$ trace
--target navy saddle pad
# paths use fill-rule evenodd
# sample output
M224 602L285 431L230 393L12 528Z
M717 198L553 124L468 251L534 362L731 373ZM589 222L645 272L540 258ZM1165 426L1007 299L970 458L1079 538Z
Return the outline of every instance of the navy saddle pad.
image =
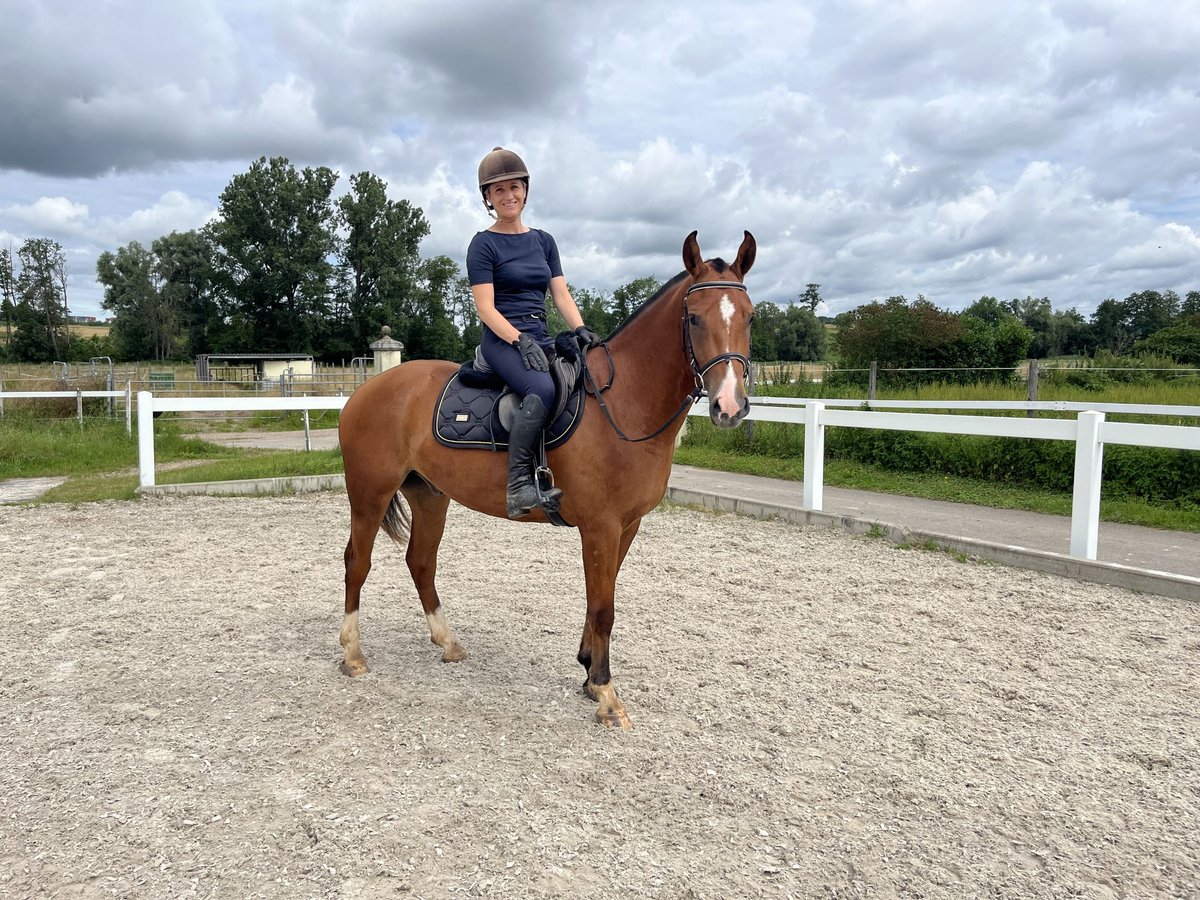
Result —
M507 450L509 434L507 424L511 422L521 399L513 392L502 386L470 386L462 382L457 371L443 387L435 407L433 426L436 439L446 447L469 449ZM577 389L568 399L562 411L545 430L546 450L552 449L565 443L575 431L582 417L583 392Z

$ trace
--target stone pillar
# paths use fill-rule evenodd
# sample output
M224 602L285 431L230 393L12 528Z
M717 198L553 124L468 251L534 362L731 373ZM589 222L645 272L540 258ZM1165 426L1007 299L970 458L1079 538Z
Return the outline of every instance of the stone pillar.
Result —
M381 332L383 337L369 345L374 357L375 375L400 364L402 360L403 343L391 338L391 330L389 326L383 326Z

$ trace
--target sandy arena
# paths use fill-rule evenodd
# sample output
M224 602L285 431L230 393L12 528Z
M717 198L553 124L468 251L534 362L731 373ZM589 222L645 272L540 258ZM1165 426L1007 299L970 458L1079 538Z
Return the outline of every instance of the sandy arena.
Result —
M383 537L363 596L363 647L374 672L355 681L338 674L347 498L330 493L280 498L170 498L92 505L0 508L0 602L4 666L0 699L0 897L294 898L497 897L1147 898L1200 896L1200 606L979 563L825 530L668 508L648 516L619 579L612 671L636 728L625 734L596 725L575 656L585 611L577 532L496 521L453 506L440 558L440 588L448 619L471 656L461 664L440 664L399 548Z

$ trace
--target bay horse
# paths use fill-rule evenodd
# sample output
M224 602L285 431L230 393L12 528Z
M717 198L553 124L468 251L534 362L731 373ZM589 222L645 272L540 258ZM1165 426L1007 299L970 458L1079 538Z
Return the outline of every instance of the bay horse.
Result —
M597 719L606 725L628 729L632 724L611 680L609 656L617 575L644 516L659 504L667 489L675 443L688 409L706 391L711 419L719 428L735 428L750 410L746 391L753 306L742 281L754 262L757 243L747 231L733 263L703 259L694 230L682 245L684 269L615 330L604 346L591 349L585 364L609 389L586 395L583 418L571 439L546 455L563 493L560 516L579 530L585 575L586 616L577 658L586 670L585 693L598 702ZM401 545L407 540L406 560L428 623L432 642L442 649L442 661L455 662L467 656L445 619L435 584L437 557L450 499L491 517L506 518L507 454L488 450L446 448L433 435L434 407L443 386L458 368L451 362L414 359L364 382L350 397L340 417L339 437L351 514L351 533L345 552L345 613L339 636L344 655L341 670L352 677L369 671L361 649L358 615L361 590L370 569L372 548L380 527ZM521 521L548 522L538 507Z

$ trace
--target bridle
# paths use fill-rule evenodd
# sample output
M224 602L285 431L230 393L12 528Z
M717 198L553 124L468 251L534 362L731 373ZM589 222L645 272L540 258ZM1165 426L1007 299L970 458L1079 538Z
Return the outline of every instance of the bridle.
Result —
M748 293L744 283L733 281L708 281L695 283L688 288L684 295L682 325L684 354L689 364L695 380L695 387L685 398L677 410L658 428L651 433L639 438L629 438L617 424L606 404L602 395L612 383L615 373L613 369L612 357L605 342L604 347L609 359L610 373L608 384L600 388L587 365L586 352L580 353L585 389L594 396L611 427L622 441L633 443L645 442L659 436L704 395L703 377L713 366L726 361L736 361L741 363L743 370L743 381L749 378L750 360L744 355L733 352L719 353L702 365L696 359L690 333L691 318L686 299L694 292L711 289L739 290Z
M744 355L733 352L719 353L703 365L697 361L692 344L690 330L691 319L687 304L687 298L694 292L711 289L733 289L748 293L744 283L731 281L697 282L689 287L685 294L683 304L683 331L684 351L692 370L696 384L696 388L692 395L694 402L704 395L703 376L714 366L725 361L736 361L741 363L743 370L743 380L749 380L750 360Z

